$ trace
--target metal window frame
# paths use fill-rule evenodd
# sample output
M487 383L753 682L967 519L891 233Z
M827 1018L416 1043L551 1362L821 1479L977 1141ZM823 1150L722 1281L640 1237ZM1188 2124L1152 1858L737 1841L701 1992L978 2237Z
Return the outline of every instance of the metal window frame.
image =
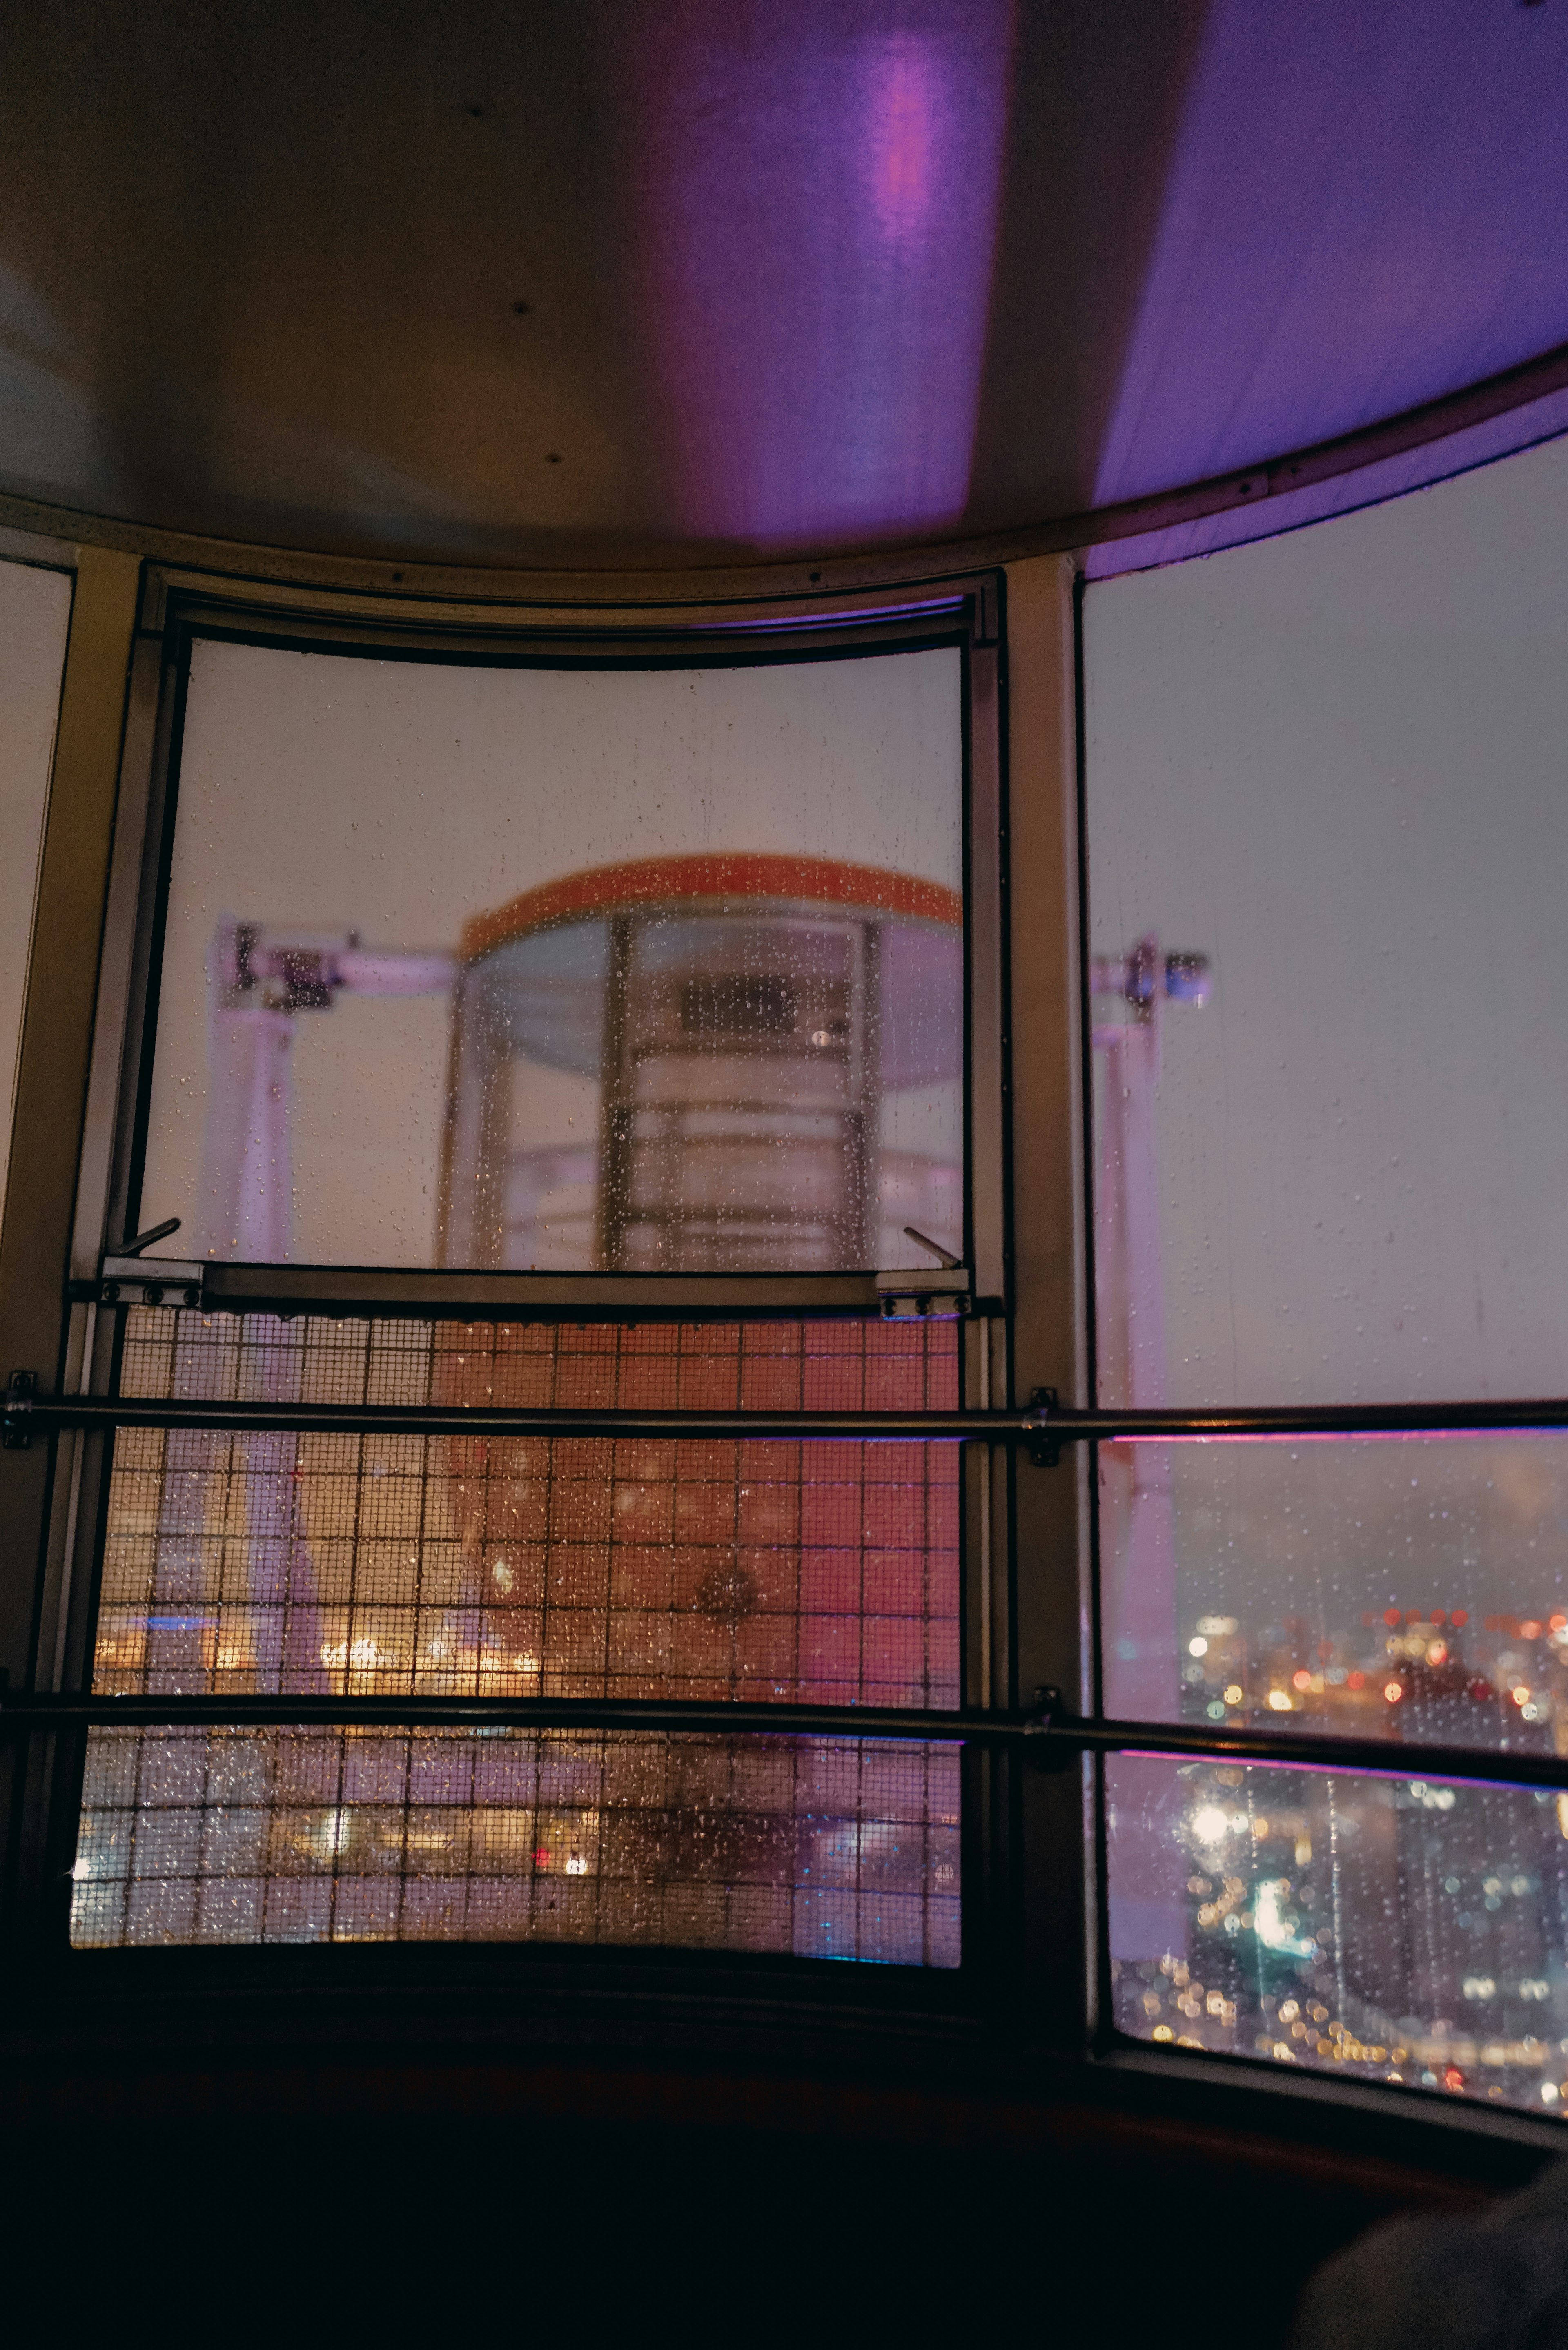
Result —
M37 1314L32 1357L44 1367L35 1422L9 1419L7 1471L23 1453L36 1486L30 1530L44 1564L29 1645L5 1704L0 1769L22 1749L30 1761L26 1814L12 1874L27 1940L70 1971L101 1956L62 1950L63 1878L74 1845L90 1683L90 1647L111 1428L141 1419L144 1405L115 1399L123 1310L98 1304L98 1267L137 1202L190 652L201 637L465 665L614 668L775 665L952 646L962 654L961 725L966 901L966 1143L970 1261L990 1287L966 1336L966 1377L988 1359L1006 1279L1000 936L1000 579L994 572L935 582L929 589L672 608L524 607L369 596L149 568L141 578L127 653L129 712L120 750L110 855L104 858L102 938L69 1236L69 1305L49 1346ZM631 1322L876 1313L880 1301L873 1274L792 1276L544 1275L226 1264L207 1269L207 1304L222 1311ZM805 1709L822 1733L921 1738L922 1729L891 1709ZM735 1734L789 1735L778 1708L739 1704L709 1711L705 1726ZM566 1709L578 1726L623 1727L624 1708L615 1700ZM952 1988L915 1972L916 2004L952 2006ZM680 1702L640 1710L651 1727L693 1728ZM493 1711L462 1700L449 1718L493 1721ZM988 1594L997 1578L971 1563L964 1581ZM981 1605L981 1649L1003 1651ZM407 1970L432 1954L416 1945L395 1953ZM983 1546L1006 1534L988 1519L975 1530ZM774 1962L819 1977L811 1960ZM857 1440L875 1432L855 1414Z

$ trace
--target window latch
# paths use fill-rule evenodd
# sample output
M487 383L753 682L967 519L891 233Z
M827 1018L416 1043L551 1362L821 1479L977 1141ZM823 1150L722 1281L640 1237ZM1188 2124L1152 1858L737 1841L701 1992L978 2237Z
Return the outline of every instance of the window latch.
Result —
M877 1273L875 1279L883 1320L960 1318L972 1311L972 1289L971 1273L959 1258L913 1227L905 1227L905 1235L938 1260L938 1269L929 1273L904 1269Z
M89 1290L94 1301L109 1306L137 1305L152 1307L169 1305L199 1309L203 1298L204 1266L201 1260L158 1259L150 1263L140 1262L142 1250L179 1230L182 1220L175 1216L126 1241L118 1251L107 1252L101 1259L97 1281Z

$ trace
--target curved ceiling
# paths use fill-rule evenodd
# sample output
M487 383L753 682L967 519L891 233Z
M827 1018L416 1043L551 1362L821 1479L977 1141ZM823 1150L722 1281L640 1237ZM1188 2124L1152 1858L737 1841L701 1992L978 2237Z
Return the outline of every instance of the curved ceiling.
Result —
M1438 399L1568 341L1568 0L276 0L245 10L194 0L33 0L0 26L0 492L145 525L318 551L555 568L650 567L909 546L1018 529L1253 464Z

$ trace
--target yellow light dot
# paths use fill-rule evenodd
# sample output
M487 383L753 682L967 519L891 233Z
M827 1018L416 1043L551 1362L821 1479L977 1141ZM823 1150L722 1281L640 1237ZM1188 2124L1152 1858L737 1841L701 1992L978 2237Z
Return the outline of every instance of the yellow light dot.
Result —
M1168 2025L1160 2025L1154 2028L1152 2037L1157 2042L1168 2043L1172 2041L1175 2035L1171 2027Z

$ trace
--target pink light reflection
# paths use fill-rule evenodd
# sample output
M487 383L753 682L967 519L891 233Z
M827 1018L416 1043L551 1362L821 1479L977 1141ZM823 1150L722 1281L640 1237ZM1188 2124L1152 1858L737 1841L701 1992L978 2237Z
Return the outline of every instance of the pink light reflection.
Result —
M1107 1751L1113 1758L1157 1762L1174 1767L1194 1760L1222 1767L1405 1782L1417 1778L1428 1784L1455 1785L1482 1789L1506 1787L1537 1794L1545 1792L1535 1782L1472 1777L1420 1768L1418 1746L1407 1750L1416 1762L1398 1768L1356 1764L1236 1757L1218 1753L1196 1756L1166 1751L1140 1749L1130 1745Z
M1375 1442L1429 1442L1480 1440L1560 1439L1568 1434L1564 1428L1534 1426L1340 1431L1329 1430L1292 1434L1261 1431L1231 1434L1179 1433L1161 1435L1130 1435L1100 1440L1106 1444L1115 1446L1190 1444L1231 1446L1280 1444L1294 1446L1311 1443L1342 1445Z
M888 8L858 0L799 0L788 10L676 0L614 20L637 156L632 290L651 440L644 467L672 524L687 536L769 551L902 536L955 523L966 507L985 347L1011 84L1016 0L903 0L890 31Z
M933 57L904 34L892 37L880 62L873 64L869 74L868 140L873 209L887 238L897 243L919 234L935 192L938 151L937 97Z

